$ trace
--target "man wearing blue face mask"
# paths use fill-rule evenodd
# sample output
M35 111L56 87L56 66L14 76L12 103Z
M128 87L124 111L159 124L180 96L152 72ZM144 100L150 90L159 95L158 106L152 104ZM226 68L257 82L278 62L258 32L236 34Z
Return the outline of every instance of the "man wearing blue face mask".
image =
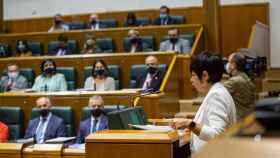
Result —
M7 75L2 77L0 81L0 85L1 91L5 92L12 91L16 91L28 88L28 84L27 79L23 76L19 74L19 69L17 65L15 64L9 64L7 70Z
M46 140L55 138L60 137L65 137L66 135L66 128L63 119L51 113L50 110L52 106L50 99L45 97L42 97L36 100L37 108L39 108L39 110L40 116L33 119L29 121L29 124L24 137L25 139L34 137L36 142L36 143L41 144L45 142Z
M91 110L91 116L87 119L81 122L80 125L79 131L77 137L76 143L85 143L85 136L86 138L89 134L94 133L97 131L103 130L108 128L108 119L103 109L104 109L103 104L104 106L104 102L101 96L94 96L89 99L89 104L88 106Z
M159 17L155 19L154 24L157 25L168 25L175 24L175 20L169 15L170 10L169 9L167 6L164 5L160 7L160 13Z
M146 70L144 73L137 77L137 81L136 84L137 88L142 88L143 91L149 91L154 92L159 90L163 79L164 77L164 73L159 70L158 65L158 59L154 56L148 56L145 61L146 66Z

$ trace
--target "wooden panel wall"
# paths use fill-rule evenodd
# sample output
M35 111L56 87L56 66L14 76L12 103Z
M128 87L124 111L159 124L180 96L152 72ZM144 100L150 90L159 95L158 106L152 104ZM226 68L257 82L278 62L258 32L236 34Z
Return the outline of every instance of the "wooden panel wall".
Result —
M4 31L3 30L3 19L4 9L3 4L3 0L0 0L0 32Z
M234 51L239 48L247 46L251 30L252 25L258 20L266 24L269 24L269 7L268 3L256 3L254 4L247 4L225 5L221 6L220 11L220 27L221 45L222 53L227 56ZM4 22L5 26L10 29L11 32L27 32L46 31L52 24L52 17L43 17L41 18L33 18L17 20L8 20ZM187 18L187 22L193 24L203 24L204 22L202 7L190 7L186 8L182 7L183 8L175 8L171 9L171 13L175 15L183 15ZM113 17L119 20L119 25L122 26L124 20L127 14L127 11L120 11L116 12L106 12L100 13L100 18L111 18ZM138 17L149 17L152 19L158 15L158 9L152 9L148 10L136 10L135 12ZM78 14L74 15L65 16L66 21L87 21L90 14Z
M247 48L251 31L252 26L256 23L256 20L263 22L261 23L269 24L269 7L268 3L258 3L254 4L232 5L222 6L220 10L221 34L222 50L223 54L227 56L233 52L240 48Z

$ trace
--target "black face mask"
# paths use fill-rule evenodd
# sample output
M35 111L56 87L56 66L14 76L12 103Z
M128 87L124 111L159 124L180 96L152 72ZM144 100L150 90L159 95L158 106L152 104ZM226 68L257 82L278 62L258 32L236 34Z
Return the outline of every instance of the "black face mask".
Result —
M105 74L105 70L103 69L97 69L96 71L95 69L95 74L99 76L103 76Z
M93 117L97 118L98 117L102 115L100 114L104 114L104 113L103 109L99 108L95 108L97 109L92 109L91 112Z
M135 20L133 19L128 19L127 22L128 25L132 25L136 24Z
M135 37L134 38L130 38L132 39L130 40L132 44L134 44L138 43L139 39L140 38Z
M171 37L170 39L169 37L170 42L174 44L178 41L178 38Z
M49 113L49 109L40 109L40 111L39 111L41 116L43 117L47 117Z
M55 20L55 25L59 25L63 23L61 20Z
M154 67L148 67L147 70L148 73L151 74L155 74L156 73L158 69Z
M91 24L94 25L97 23L96 20L91 20Z
M50 68L52 67L45 69L44 72L46 74L52 74L56 72L56 69L54 68Z

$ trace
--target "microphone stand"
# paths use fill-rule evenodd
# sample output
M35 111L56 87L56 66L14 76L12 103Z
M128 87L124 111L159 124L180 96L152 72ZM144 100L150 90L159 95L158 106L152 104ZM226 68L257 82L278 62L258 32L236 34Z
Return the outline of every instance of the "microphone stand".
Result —
M131 96L130 103L131 107L135 108L137 104L135 103L139 101L139 99L141 99L141 97L148 96L148 95L161 93L161 91L150 91L154 89L149 89L141 92L145 92L135 96Z

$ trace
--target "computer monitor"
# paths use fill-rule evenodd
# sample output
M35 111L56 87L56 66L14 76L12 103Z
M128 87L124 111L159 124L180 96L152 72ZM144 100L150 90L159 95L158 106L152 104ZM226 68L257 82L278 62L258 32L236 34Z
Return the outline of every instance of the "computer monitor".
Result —
M146 124L147 120L145 113L142 107L138 107L136 108L129 108L118 111L113 111L115 112L108 113L109 129L129 129L129 124L139 125L143 125ZM143 117L144 116L146 117Z

